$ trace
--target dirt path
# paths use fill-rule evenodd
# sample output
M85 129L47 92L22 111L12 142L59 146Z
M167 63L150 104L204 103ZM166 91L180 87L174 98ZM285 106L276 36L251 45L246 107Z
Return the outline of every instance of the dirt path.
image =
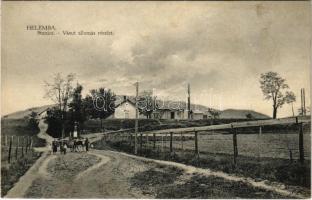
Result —
M36 151L41 152L47 152L51 150L52 140L53 142L53 137L52 137L46 133L47 127L48 129L48 125L45 122L44 124L44 119L40 119L38 127L39 127L40 131L38 135L36 135L40 138L45 140L46 142L46 146L44 147L38 147L34 148Z
M79 153L69 153L65 155L52 155L49 153L50 149L50 145L53 139L45 133L47 127L41 119L39 126L41 130L38 136L47 140L47 146L36 150L45 152L37 161L8 193L6 197L13 198L115 198L154 198L159 196L160 188L170 186L172 191L191 180L196 176L203 177L217 177L227 181L225 184L230 185L230 188L237 183L244 183L247 189L254 188L259 188L263 194L263 190L293 198L305 198L305 196L287 189L282 185L271 185L264 182L258 182L252 179L235 176L221 172L217 172L207 169L203 169L178 163L166 161L150 159L113 151L101 150L93 150L88 153L83 152ZM161 181L169 178L167 185ZM155 181L160 181L155 185L148 181ZM132 183L134 179L137 184L139 182L140 187ZM98 137L91 138L95 140L101 137L99 133ZM155 176L155 172L161 174ZM212 198L215 196L207 196ZM168 166L167 168L162 166Z
M62 155L56 155L51 163L52 158L47 158L51 161L47 165L45 162L41 168L43 172L36 179L23 197L32 198L149 198L150 196L143 195L139 190L132 188L129 183L129 179L137 172L143 171L151 167L142 162L134 159L128 158L122 155L115 155L108 152L95 151L88 153L68 153L66 156ZM98 161L87 166L81 167L86 162L90 161L91 158L96 159L93 157L97 157ZM66 166L62 166L64 161ZM83 155L84 159L80 159Z
M177 163L139 157L118 152L102 150L93 150L88 153L83 152L79 153L69 153L65 155L47 155L40 163L38 167L30 171L35 174L32 178L33 180L28 182L27 190L22 188L23 191L12 191L8 197L45 198L154 198L159 196L159 187L176 189L196 176L203 177L217 177L226 180L226 185L231 185L231 182L236 183L246 183L244 187L251 188L260 188L263 194L263 190L283 195L288 197L303 198L302 196L274 186L269 186L259 182L254 182L251 180L233 176L220 172L215 172ZM137 184L139 182L140 187L132 184L134 177ZM158 183L153 186L153 179L157 179ZM160 175L155 175L155 173L160 173Z
M8 198L16 198L23 197L25 194L27 190L32 184L35 179L38 178L38 171L41 165L45 160L48 155L46 154L48 153L43 153L43 154L35 163L19 180L14 186L14 187L9 190L5 197Z
M9 190L5 197L10 198L15 198L24 196L27 190L32 184L35 179L38 178L38 171L45 174L44 169L45 165L53 158L48 156L49 152L50 145L53 139L52 137L47 134L46 133L47 128L47 124L45 124L43 119L42 118L39 122L40 133L39 131L38 137L46 140L46 146L44 147L35 148L35 150L39 152L44 152L41 156L34 164L19 180L14 186L14 187Z
M110 158L102 155L101 154L93 153L88 152L88 154L97 156L101 158L101 161L98 163L90 167L86 170L80 173L76 176L75 181L76 181L87 175L87 173L88 173L96 169L97 169L103 165L110 161Z
M198 174L202 176L210 176L219 177L230 181L237 182L241 182L246 183L258 188L263 189L294 198L307 198L307 196L305 195L299 194L297 191L298 187L294 187L293 190L291 187L286 190L286 189L285 185L278 183L280 184L271 185L273 184L268 184L267 181L255 181L255 180L251 178L241 177L233 175L228 174L220 171L213 171L209 169L204 169L191 166L180 163L161 160L158 160L141 157L124 153L120 152L111 151L109 152L117 154L116 153L124 155L133 158L146 161L157 163L159 164L173 166L182 169L187 173L186 177L191 177L190 175L194 174ZM302 190L306 190L308 189L299 188ZM309 191L307 191L303 193L309 193Z

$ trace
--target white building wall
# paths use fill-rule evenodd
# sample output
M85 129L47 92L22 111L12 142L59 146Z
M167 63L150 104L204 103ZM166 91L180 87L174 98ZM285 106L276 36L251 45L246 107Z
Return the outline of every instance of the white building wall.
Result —
M205 114L201 113L193 113L193 119L195 120L199 120L203 119L203 115Z
M136 117L136 109L134 105L128 102L124 102L116 108L115 107L115 111L110 117L109 115L108 119L135 119ZM144 115L139 114L139 118L142 119L146 119L146 116Z
M123 119L135 119L136 110L135 106L128 102L124 102L126 103L123 103L116 108L115 109L114 117L112 118Z
M176 111L176 110L174 111L166 110L163 112L162 119L172 119L171 116L171 112L174 112L174 119L184 119L184 111Z

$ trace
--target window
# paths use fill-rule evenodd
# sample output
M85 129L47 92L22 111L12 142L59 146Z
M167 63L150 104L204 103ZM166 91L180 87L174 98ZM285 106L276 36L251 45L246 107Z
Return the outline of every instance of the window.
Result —
M125 110L124 113L125 115L125 119L128 119L129 117L129 110Z
M171 117L169 118L174 119L175 119L175 112L171 112Z

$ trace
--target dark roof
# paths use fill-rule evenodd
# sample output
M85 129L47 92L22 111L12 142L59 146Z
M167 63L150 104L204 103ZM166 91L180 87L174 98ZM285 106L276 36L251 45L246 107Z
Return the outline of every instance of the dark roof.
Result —
M126 102L128 102L133 105L135 106L135 102L132 102L132 101L128 99L123 99L125 100L121 101L117 104L116 104L115 108L116 108L122 104ZM115 100L115 102L116 102L116 101Z
M186 110L187 108L187 102L182 101L178 101L164 100L157 99L156 101L158 106L158 109L163 110ZM135 105L135 98L134 96L116 95L115 107L117 107L126 101L125 100L125 99L129 102ZM208 107L201 105L195 104L191 104L191 110L194 110L203 112L207 112L208 108Z

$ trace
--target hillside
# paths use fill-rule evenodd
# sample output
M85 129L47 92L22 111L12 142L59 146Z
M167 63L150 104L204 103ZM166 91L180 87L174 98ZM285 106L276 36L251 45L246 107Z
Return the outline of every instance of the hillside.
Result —
M232 109L227 109L222 111L221 110L220 118L227 119L245 119L247 114L250 114L254 117L252 118L261 119L269 119L270 117L264 114L251 110Z
M40 113L48 108L54 106L52 105L44 105L46 106L35 107L27 109L22 111L18 111L7 115L3 116L3 118L8 119L19 119L23 118L27 116L33 111L39 113Z
M270 117L264 114L251 110L231 109L225 109L227 110L220 111L220 118L227 119L246 119L246 116L249 112L254 118L259 119L266 119L270 118ZM23 118L27 116L33 111L39 113L40 113L48 108L54 106L52 105L44 105L46 106L36 107L31 108L21 111L19 111L3 116L3 118L10 119L19 119ZM160 102L159 100L158 104L162 106L159 107L178 107L184 109L186 106L186 102L165 101ZM202 112L207 112L208 108L207 106L191 104L192 111L193 110L198 110ZM120 100L116 100L116 105L122 101Z

